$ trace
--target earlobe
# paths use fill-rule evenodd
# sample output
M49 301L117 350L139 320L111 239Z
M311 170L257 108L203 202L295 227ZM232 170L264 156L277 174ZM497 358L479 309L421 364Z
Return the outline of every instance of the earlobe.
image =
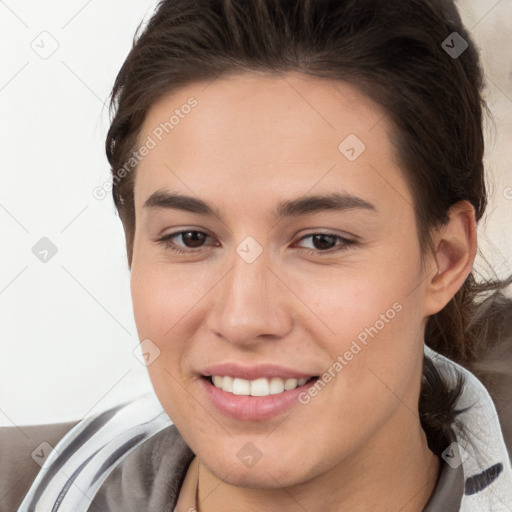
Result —
M449 220L434 233L435 253L433 257L436 270L429 278L426 299L427 315L434 314L442 309L458 291L471 271L476 254L477 246L477 236L475 214L473 206L467 201L460 201L450 208Z

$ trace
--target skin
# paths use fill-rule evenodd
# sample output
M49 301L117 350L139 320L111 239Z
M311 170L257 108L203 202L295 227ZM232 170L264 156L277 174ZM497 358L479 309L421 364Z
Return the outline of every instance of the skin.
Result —
M440 310L460 288L471 269L476 249L474 210L466 201L456 204L450 213L450 221L434 233L435 253L429 254L422 269L411 195L389 140L390 125L379 106L347 84L290 73L281 76L249 73L220 77L211 83L193 83L160 99L149 111L140 135L141 142L192 95L199 103L139 164L134 187L136 222L131 278L134 313L140 340L151 339L161 353L147 368L159 400L201 463L199 475L199 511L385 511L421 511L435 488L440 461L429 449L418 416L424 329L428 316ZM245 364L276 363L321 376L364 329L371 326L396 302L403 307L307 405L297 404L290 411L266 421L243 421L222 415L203 393L197 372L207 365L230 360ZM329 210L275 221L269 214L281 200L342 190L372 203L376 209ZM143 207L143 203L154 191L163 189L199 197L217 207L223 219L172 209ZM155 241L158 236L189 229L208 234L201 246L177 234L171 241L189 253L178 254ZM367 147L352 163L337 148L348 134L355 134ZM264 251L251 265L239 256L235 249L248 236L255 238ZM249 442L261 452L261 459L251 468L241 462L236 453ZM358 241L350 246L332 237L324 247L307 235L325 232Z

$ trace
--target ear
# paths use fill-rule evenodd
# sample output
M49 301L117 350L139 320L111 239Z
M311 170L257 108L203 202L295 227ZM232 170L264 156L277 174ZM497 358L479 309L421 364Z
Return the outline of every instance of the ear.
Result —
M474 207L467 201L459 201L449 210L449 220L434 232L433 236L435 252L430 259L428 266L435 269L428 273L425 298L425 313L430 316L441 310L451 299L461 287L472 269L477 249L477 231Z

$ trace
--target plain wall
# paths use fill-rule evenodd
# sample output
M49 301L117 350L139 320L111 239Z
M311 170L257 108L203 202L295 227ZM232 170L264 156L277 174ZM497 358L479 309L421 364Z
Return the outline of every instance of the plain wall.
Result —
M72 1L48 2L10 1L0 3L1 68L0 83L1 126L0 249L0 425L51 423L78 419L151 389L146 367L140 362L139 342L133 318L123 231L109 192L103 200L95 198L92 191L109 180L109 167L103 150L108 123L107 99L115 76L130 48L135 29L141 20L151 14L155 2L147 0ZM481 50L487 82L486 95L497 125L487 133L488 148L486 162L492 187L488 215L479 229L481 247L501 277L511 272L512 176L512 1L459 1L463 16ZM49 251L46 262L39 260Z

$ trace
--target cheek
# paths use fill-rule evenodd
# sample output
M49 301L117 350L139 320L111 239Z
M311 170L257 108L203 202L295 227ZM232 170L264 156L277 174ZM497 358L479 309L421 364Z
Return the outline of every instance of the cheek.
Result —
M140 336L149 337L161 342L173 335L173 329L183 329L181 322L186 321L186 316L206 292L193 284L200 282L201 276L176 269L169 265L154 262L146 265L138 262L132 266L131 277L131 291L134 314L136 323Z
M155 392L170 418L178 427L187 428L182 422L186 423L195 415L199 415L201 411L196 411L196 404L190 402L189 396L184 389L188 387L190 375L184 373L183 368L187 366L184 362L188 355L189 347L187 342L191 335L186 333L186 315L197 301L197 294L187 281L179 272L171 273L169 267L165 268L154 263L143 265L140 259L132 264L131 279L131 293L135 321L140 341L149 339L153 352L159 354L147 366L148 374Z
M143 351L149 347L149 353L157 354L147 366L148 373L157 394L161 388L174 389L173 393L178 392L175 378L182 380L181 372L182 362L187 350L187 336L183 336L183 321L194 300L194 292L179 278L179 274L174 275L154 264L143 265L140 260L132 264L131 279L131 292L134 317L139 338L142 344ZM172 339L172 347L166 340Z
M422 346L422 335L421 292L418 284L420 279L416 259L407 256L404 250L395 256L382 253L373 261L365 262L363 270L341 272L338 279L313 280L314 285L308 289L311 308L317 313L322 322L308 322L312 328L311 337L329 354L330 362L326 370L335 375L337 392L345 398L339 403L350 400L353 411L359 411L363 416L371 412L371 407L366 408L364 404L372 404L374 397L388 394L391 401L387 406L393 406L394 395L404 397L413 377Z
M306 306L316 315L323 330L316 333L316 339L329 338L347 341L356 338L363 340L370 336L369 331L374 333L376 328L380 334L398 330L409 325L412 333L418 326L418 318L413 322L403 322L404 317L415 312L419 305L418 297L412 292L419 283L419 275L414 261L405 259L399 260L390 258L387 265L385 255L380 255L372 261L368 260L354 267L338 270L328 269L307 278L296 280L294 288Z

